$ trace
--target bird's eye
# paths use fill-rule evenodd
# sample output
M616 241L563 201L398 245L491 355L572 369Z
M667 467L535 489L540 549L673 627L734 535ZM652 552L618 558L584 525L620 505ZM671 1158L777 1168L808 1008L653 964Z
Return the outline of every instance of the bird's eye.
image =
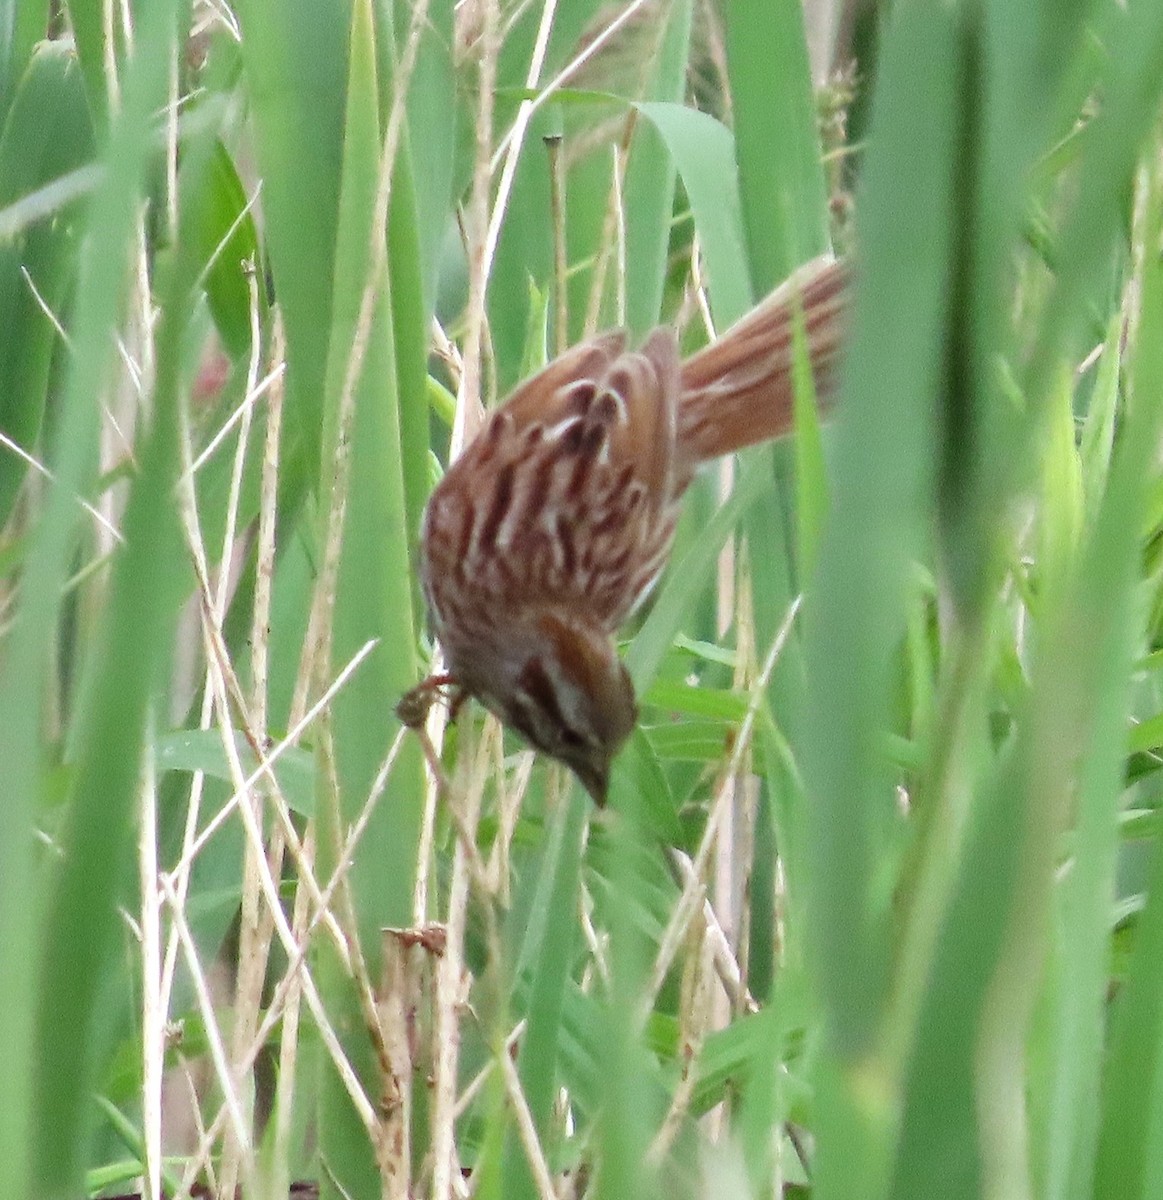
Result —
M573 729L567 726L563 726L560 730L559 737L563 747L573 750L580 750L586 748L589 743L588 739Z

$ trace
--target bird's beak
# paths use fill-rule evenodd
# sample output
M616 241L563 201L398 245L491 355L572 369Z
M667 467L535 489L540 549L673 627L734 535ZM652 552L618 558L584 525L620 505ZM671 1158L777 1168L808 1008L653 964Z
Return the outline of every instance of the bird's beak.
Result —
M610 772L610 766L608 761L581 763L573 767L576 775L591 797L596 805L600 808L605 806L608 792Z

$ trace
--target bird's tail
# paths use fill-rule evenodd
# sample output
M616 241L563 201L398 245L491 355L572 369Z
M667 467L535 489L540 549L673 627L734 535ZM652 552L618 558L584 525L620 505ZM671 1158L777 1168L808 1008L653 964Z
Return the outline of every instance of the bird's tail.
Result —
M851 298L851 269L846 262L827 256L807 262L757 307L682 365L678 441L693 462L705 461L788 433L793 423L794 321L800 311L817 399L825 408L839 381L839 368Z

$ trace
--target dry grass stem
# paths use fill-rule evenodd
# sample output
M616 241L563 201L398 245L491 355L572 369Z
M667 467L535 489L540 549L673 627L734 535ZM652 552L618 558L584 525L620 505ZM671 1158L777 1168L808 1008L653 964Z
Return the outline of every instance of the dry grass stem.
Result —
M253 1169L250 1140L250 1125L243 1111L241 1101L236 1089L234 1075L229 1062L215 1004L181 905L166 875L160 875L162 893L169 909L171 922L176 934L193 983L218 1084L223 1093L225 1110L235 1137L243 1150L242 1173L248 1184L252 1182Z
M524 1095L515 1064L507 1048L502 1046L497 1056L505 1086L506 1093L513 1111L520 1140L537 1189L540 1200L557 1200L557 1194L549 1167L539 1140L535 1124Z
M739 960L718 918L714 907L709 900L704 900L701 917L705 927L707 944L711 951L713 965L725 992L736 1012L754 1013L760 1009L758 1003L748 991ZM672 847L668 853L668 858L679 879L682 889L698 888L698 882L689 856Z
M698 1078L695 1065L707 1032L712 1026L712 1002L708 985L710 952L705 928L697 922L692 922L688 936L688 953L684 963L679 1010L679 1057L681 1072L679 1082L672 1095L667 1112L647 1151L647 1160L659 1166L671 1148L687 1114Z
M140 790L140 820L138 840L138 869L141 898L142 1058L142 1127L145 1171L143 1182L145 1200L161 1200L162 1132L162 1093L167 1015L162 992L161 901L158 889L157 828L157 780L151 759L147 758Z
M630 4L613 18L607 26L603 29L541 89L533 99L523 103L529 107L522 124L520 113L513 125L501 139L490 163L490 172L494 174L500 165L503 156L507 157L512 141L522 138L530 118L588 63L651 0L633 0ZM536 86L535 81L527 84L530 89Z
M789 635L802 601L797 597L776 634L761 671L752 689L749 706L734 743L730 759L722 775L722 782L716 790L701 841L691 866L691 880L683 890L662 938L651 973L650 981L641 1000L641 1014L642 1020L653 1004L685 935L688 924L705 899L705 875L730 795L729 783L736 775L743 757L749 746L755 717L763 701L771 674Z
M242 793L264 776L277 787L273 768L287 750L293 747L372 651L377 644L374 640L365 643L337 674L319 698L290 729L286 736L275 743L267 753L261 755L257 766L246 776L241 791L236 789L205 827L191 842L180 858L171 874L187 869L208 842L236 810Z
M253 389L248 389L242 401L233 411L230 416L209 440L204 448L186 469L191 474L197 474L215 454L223 442L248 411L272 388L281 382L285 374L285 362L277 356L273 367Z
M496 153L505 153L495 199L481 250L481 282L487 286L519 159L530 121L536 109L535 101L523 100L514 122ZM544 0L541 15L525 81L526 88L533 91L538 85L556 12L557 0ZM482 38L482 68L486 58L497 61L498 23L488 12L486 6L485 34ZM483 129L485 137L490 137L491 123ZM495 171L495 159L489 163L489 175ZM484 168L483 155L478 157L479 167ZM481 298L483 314L483 290ZM485 81L482 73L482 88Z
M57 481L54 475L42 462L6 434L0 431L0 447L14 455L33 469L44 479L56 487ZM121 543L123 539L119 529L97 508L81 497L74 494L74 498L81 508L91 516L105 531L114 542ZM108 555L104 555L98 561L107 561Z
M246 810L248 827L255 829L257 836L244 840L237 959L231 1051L239 1092L247 1095L246 1073L238 1066L252 1040L258 1020L270 944L270 917L263 919L261 870L265 867L273 883L275 875L266 859L264 800L265 780L242 796L239 811ZM230 584L229 566L234 556L243 473L249 451L253 406L247 405L240 424L230 485L216 593L213 598L212 621L219 632L226 611ZM249 395L256 385L262 357L256 278L253 269L248 279L252 337L246 391ZM241 1148L228 1134L222 1157L220 1184L224 1200L233 1196L239 1172ZM262 719L255 721L253 704L247 721L249 737L260 747L266 743L264 697L258 701ZM220 714L225 743L234 744L228 721L228 704L223 698ZM214 656L215 646L207 646L208 656ZM244 776L239 763L238 774Z

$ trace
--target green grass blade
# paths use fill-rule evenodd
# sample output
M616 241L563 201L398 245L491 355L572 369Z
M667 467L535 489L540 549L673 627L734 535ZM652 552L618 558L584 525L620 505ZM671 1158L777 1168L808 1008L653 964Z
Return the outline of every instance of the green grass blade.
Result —
M674 636L713 573L719 551L742 516L764 491L769 477L764 463L749 463L730 498L716 513L691 544L687 552L669 573L648 617L627 651L626 664L638 691L645 689L653 679Z
M1134 349L1129 427L1119 443L1106 496L1095 527L1091 560L1087 562L1077 591L1083 604L1073 627L1087 630L1090 650L1083 662L1104 687L1098 694L1094 755L1086 774L1080 835L1090 833L1090 850L1081 855L1078 878L1065 898L1078 917L1087 898L1092 902L1079 931L1086 943L1071 943L1067 954L1089 948L1095 964L1088 974L1064 987L1060 1000L1066 1018L1074 1017L1074 1028L1064 1022L1062 1033L1088 1038L1089 1055L1079 1061L1077 1044L1060 1048L1057 1063L1061 1076L1086 1070L1077 1087L1092 1085L1102 1060L1095 1041L1103 1020L1101 980L1094 978L1104 964L1106 906L1112 899L1113 868L1109 855L1110 827L1117 819L1125 744L1126 679L1141 646L1137 638L1140 515L1147 499L1147 480L1163 423L1163 348L1156 337L1140 337ZM1157 1082L1163 1039L1163 842L1156 842L1150 871L1148 899L1137 925L1135 947L1111 1023L1103 1073L1097 1151L1093 1165L1093 1195L1108 1200L1118 1197L1150 1197L1158 1188L1158 1177L1150 1170L1159 1153ZM1085 1195L1090 1184L1094 1111L1073 1114L1067 1107L1058 1129L1072 1195ZM1141 329L1157 329L1163 321L1163 272L1155 254L1146 253L1142 280ZM1163 192L1157 167L1152 166L1145 245L1156 244L1163 219ZM1065 1145L1065 1137L1076 1130L1077 1150ZM1060 1093L1065 1100L1070 1079L1061 1079Z
M2 126L17 85L33 54L34 46L44 35L47 14L42 0L16 0L6 6L0 18L0 126Z
M119 314L125 259L149 148L153 115L164 103L177 5L153 4L140 30L139 53L126 75L123 106L105 151L106 172L92 197L87 227L95 232L81 258L73 324L73 361L61 407L53 464L58 482L48 493L24 566L20 609L8 635L0 685L0 747L12 800L4 806L3 862L0 866L0 925L10 950L10 968L3 972L6 1010L3 1051L13 1085L0 1136L2 1169L11 1194L71 1195L79 1185L84 1135L81 1111L93 1065L86 1032L94 976L74 971L68 1000L55 998L53 1012L64 1016L60 1032L42 1008L41 1023L47 1054L35 1071L44 1099L32 1116L32 1018L39 991L33 967L37 908L31 856L35 802L40 793L39 770L40 721L49 655L79 514L75 496L89 492L94 477L98 411L91 398L106 377L113 350L110 334ZM113 889L120 881L106 875L93 881L105 888L85 896L83 913L96 916L95 972L115 927ZM125 813L134 798L135 775L128 792L115 796ZM34 1169L40 1177L35 1184L27 1172ZM120 828L115 817L107 828Z
M76 45L76 51L85 83L95 127L104 132L110 117L109 91L111 84L107 74L107 65L111 59L116 61L119 74L126 67L119 54L120 47L112 48L107 46L105 23L105 9L90 0L72 0L66 5L70 25Z
M370 1L358 0L353 9L334 269L334 290L325 394L323 462L339 462L340 423L346 388L354 387L354 419L345 436L350 462L341 558L334 602L332 661L336 670L372 638L380 643L332 705L337 795L321 777L320 864L327 876L339 866L334 851L362 808L398 725L390 716L393 701L416 681L415 636L390 296L382 292L374 302L364 358L354 378L350 366L367 290L378 255L368 249L388 232L374 227L382 142L375 31ZM381 803L368 825L349 876L359 915L359 934L374 977L377 972L379 928L412 924L412 894L423 782L419 745L411 739L391 779L395 803ZM324 1148L339 1193L356 1194L378 1186L379 1171L367 1136L337 1078L326 1073L319 1117ZM371 1095L379 1088L375 1057L352 984L333 950L320 956L320 975L333 1012L343 1013L344 1045ZM327 466L323 478L330 489L335 472ZM323 512L334 502L328 490Z
M808 724L804 737L805 773L811 796L809 938L829 1049L822 1066L816 1187L821 1198L885 1195L893 1149L894 1107L891 1073L874 1059L889 977L888 896L883 863L892 846L895 809L891 780L878 750L891 709L891 656L903 637L911 561L922 556L924 523L932 505L932 403L943 352L944 292L955 231L950 225L956 166L949 158L959 118L958 32L955 17L941 4L916 4L908 20L894 21L884 47L878 103L865 180L861 274L835 438L833 510L822 539L818 568L805 606ZM925 249L924 255L903 255L897 240L902 228Z
M670 236L670 219L674 204L675 160L654 129L638 125L632 142L624 187L626 254L626 322L632 333L641 339L658 324L665 286ZM678 0L668 6L666 24L660 35L658 54L645 95L652 102L675 102L683 95L691 28L692 0Z
M164 280L152 422L142 446L139 471L125 516L125 549L116 562L92 688L86 696L67 830L62 840L66 856L55 878L47 919L38 1047L39 1107L36 1169L42 1195L69 1195L79 1186L91 1121L89 1094L95 1068L108 1051L109 1003L119 1006L124 997L110 997L102 986L115 956L119 921L116 902L124 888L133 844L134 817L151 709L167 676L179 603L190 582L173 496L179 465L178 395L183 339L197 266L196 256L182 255ZM139 53L155 52L163 63L170 35L163 20L158 28L142 27Z
M518 969L523 965L533 974L525 1013L526 1031L519 1046L518 1071L524 1094L543 1147L552 1150L554 1106L559 1078L563 1007L576 952L574 929L587 800L575 792L558 810L548 830L537 890L531 909L531 921ZM538 1192L515 1132L509 1130L501 1174L506 1183L506 1196L516 1200L534 1200Z
M37 294L54 314L62 314L75 264L77 212L38 224L13 241L0 241L0 328L7 332L0 344L0 430L31 454L37 448L53 356L60 344L59 335L37 299ZM0 138L0 208L88 161L93 153L93 132L78 66L67 45L48 43L35 54L17 90ZM0 451L0 527L5 523L29 466L6 447Z
M411 566L390 303L386 296L376 304L366 356L356 385L354 425L351 436L351 476L336 602L333 656L337 668L373 637L381 642L334 706L341 789L354 817L363 803L398 725L389 715L394 701L417 680L416 635L412 613ZM337 410L346 375L359 312L371 266L367 246L383 233L371 228L382 143L376 113L377 79L373 60L367 60L363 42L374 45L361 2L353 34L348 125L344 136L344 164L336 258L331 354L328 366L326 448L327 461L334 460ZM384 923L404 925L411 920L411 883L417 815L414 805L422 786L418 747L412 745L394 782L413 802L382 806L366 836L355 875L357 890L364 891L369 936Z
M286 432L302 442L313 479L318 468L333 281L336 218L342 166L342 140L350 3L320 6L309 0L245 0L237 6L243 33L243 60L255 128L258 160L264 181L263 202L267 242L276 296L285 321L288 363Z
M752 300L744 249L739 199L734 164L734 142L729 130L713 118L677 103L643 102L636 107L656 127L676 165L690 201L709 276L707 284L719 328L725 328L749 310ZM657 323L657 314L649 324Z
M738 160L739 185L752 281L757 295L763 295L782 282L796 266L822 252L828 245L826 194L801 4L793 0L729 0L724 21Z

